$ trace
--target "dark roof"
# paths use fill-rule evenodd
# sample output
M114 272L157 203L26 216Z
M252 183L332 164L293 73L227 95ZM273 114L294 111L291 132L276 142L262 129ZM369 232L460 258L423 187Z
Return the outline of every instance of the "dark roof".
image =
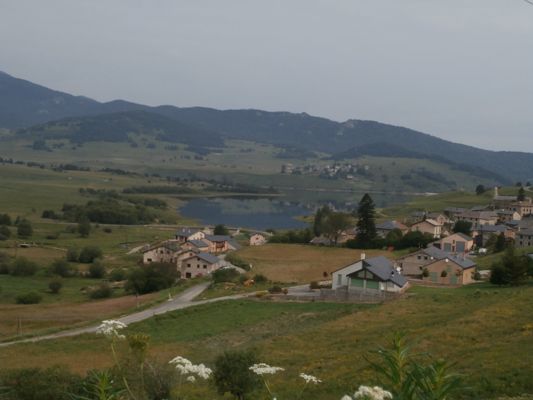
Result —
M383 256L376 257L362 260L363 268L370 272L382 281L390 281L399 287L403 287L407 283L407 279L396 270L393 265L391 261L387 258ZM346 275L349 276L353 275L360 271L354 271L356 272Z
M232 239L228 240L229 245L230 245L236 250L238 250L242 248L242 247L235 239L231 238Z
M143 249L142 252L145 253L152 250L160 248L165 248L169 250L174 252L182 250L180 246L174 242L160 242L162 243L157 243L148 247Z
M533 229L523 229L525 230L520 230L518 233L518 235L533 236Z
M451 213L461 213L465 211L465 209L463 208L452 207L448 207L443 211Z
M224 235L206 235L205 238L206 239L212 242L220 242L227 241L227 242L231 241L232 238L230 236Z
M517 196L502 195L498 195L493 197L493 200L500 201L515 201L517 200Z
M208 245L210 244L205 241L200 239L201 240L192 240L188 242L195 246L199 248L206 247L210 246Z
M503 233L508 230L508 227L504 225L482 225L480 229L481 232L484 233Z
M454 262L464 269L466 269L471 268L476 266L476 263L472 260L465 257L458 256L454 256L450 255L448 259Z
M180 236L187 237L196 233L200 232L202 230L195 228L181 228L177 230L175 234L176 236Z
M209 263L214 264L220 262L220 259L217 257L209 253L201 252L197 254L195 254L195 255L184 260L184 261L189 259L197 257Z
M376 229L381 230L392 230L397 229L404 230L408 228L405 225L394 220L388 220L390 221L385 221L377 225L376 224Z

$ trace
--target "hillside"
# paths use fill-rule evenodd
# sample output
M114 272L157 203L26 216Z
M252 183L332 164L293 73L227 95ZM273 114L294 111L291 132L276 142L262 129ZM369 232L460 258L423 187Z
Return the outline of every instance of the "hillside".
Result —
M81 141L86 136L94 137L93 124L104 124L113 129L107 122L98 122L99 118L109 119L104 114L144 111L154 116L148 117L145 113L143 119L157 119L154 115L158 114L168 119L148 128L158 129L160 123L168 129L170 119L189 126L189 130L196 129L195 138L205 143L214 139L214 133L226 138L269 144L285 148L291 148L293 153L299 150L325 153L338 158L348 157L350 151L357 155L379 155L391 157L427 158L450 163L478 177L490 177L503 184L519 180L529 180L533 178L533 154L518 152L495 152L455 143L406 128L376 122L352 119L344 122L338 122L301 113L269 112L258 110L218 110L200 107L182 108L171 106L149 107L120 100L104 103L52 90L2 73L0 77L0 128L22 128L70 117L93 116L92 120L80 123L72 134ZM186 137L174 132L172 141L178 141ZM108 138L109 132L104 135L98 131L98 137ZM54 123L64 128L65 122Z

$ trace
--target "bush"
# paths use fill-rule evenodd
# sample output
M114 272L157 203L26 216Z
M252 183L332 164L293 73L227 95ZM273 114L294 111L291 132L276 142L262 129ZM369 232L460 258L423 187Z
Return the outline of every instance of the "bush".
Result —
M234 282L239 278L240 274L238 271L232 268L224 268L216 270L212 274L212 278L214 283L227 282Z
M216 358L213 373L213 380L218 393L222 395L229 393L237 399L243 399L248 398L248 394L256 389L260 386L261 382L258 376L248 368L258 362L256 354L251 351L227 351Z
M6 240L10 238L11 236L11 232L7 225L1 225L0 228L0 240Z
M21 294L16 297L16 303L19 304L23 304L27 305L32 304L36 304L40 303L42 299L41 295L35 292L30 292L25 294Z
M58 294L63 286L62 281L59 279L55 279L51 281L50 281L48 285L49 289L52 294Z
M100 299L107 298L111 297L112 293L112 289L110 285L106 283L101 283L97 288L90 291L88 296L92 299Z
M37 272L38 266L36 263L29 260L23 257L17 257L13 262L10 267L10 274L14 276L32 276Z
M106 233L112 233L112 228L106 227L102 230Z
M7 400L69 400L74 398L73 394L77 394L81 383L81 378L72 374L66 369L62 367L53 367L45 369L35 368L30 368L11 370L4 370L0 376L0 386L4 388L6 393L4 397Z
M310 289L320 289L320 286L318 282L316 281L311 281L310 284Z
M106 273L106 271L105 266L98 260L96 260L90 265L89 270L89 277L95 279L100 279L104 277Z
M100 248L99 248L95 246L86 246L80 252L78 261L81 263L92 263L95 259L100 258L101 258L103 254Z
M17 233L19 237L24 238L28 238L32 236L33 234L33 229L32 225L28 220L24 219L18 223L17 229Z
M89 220L86 218L82 218L78 223L77 227L77 231L80 235L80 236L85 238L89 236L91 230L91 226Z
M116 268L112 270L109 275L109 279L114 282L122 281L126 279L126 273L124 269L120 268Z
M268 282L268 281L267 277L261 274L256 274L253 278L254 282L257 283L264 283Z
M53 275L57 275L64 278L69 277L75 275L75 271L74 269L66 260L62 259L57 259L52 263L48 269L49 274Z
M42 213L41 218L46 219L59 219L59 215L58 215L52 210L44 210Z
M440 276L444 278L445 277L447 277L448 273L447 275L447 271L444 270L442 271Z
M128 274L128 280L125 287L128 292L132 293L143 294L157 291L171 287L175 282L179 276L175 264L155 263L150 264L133 270Z
M250 270L250 265L246 261L242 260L239 256L234 253L229 253L228 255L227 253L225 260L236 266L245 270L248 271Z
M0 225L12 226L12 221L10 216L8 214L4 213L2 214L0 214Z
M67 261L72 262L78 262L79 258L79 253L77 249L75 248L70 248L67 250L66 259Z
M272 294L278 294L283 292L283 289L279 286L275 286L271 287L268 291Z

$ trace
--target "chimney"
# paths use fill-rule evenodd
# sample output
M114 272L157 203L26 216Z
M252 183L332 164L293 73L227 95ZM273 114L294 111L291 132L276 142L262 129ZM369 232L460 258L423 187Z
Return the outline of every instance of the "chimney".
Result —
M364 252L360 254L362 255L360 256L361 260L365 260L366 256L366 255Z

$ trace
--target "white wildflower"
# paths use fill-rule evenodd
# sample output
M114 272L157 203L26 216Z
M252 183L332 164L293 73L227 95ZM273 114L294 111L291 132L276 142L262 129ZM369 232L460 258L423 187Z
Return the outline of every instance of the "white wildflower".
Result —
M195 365L189 360L181 356L177 356L168 363L174 364L176 369L178 370L180 374L185 375L195 375L203 379L208 379L212 373L212 370L203 364Z
M313 383L313 384L317 384L322 382L321 380L314 376L303 373L300 373L300 377L305 380L306 384Z
M196 380L196 378L192 375L186 378L188 379L185 379L189 382L194 383Z
M119 334L118 331L127 327L127 325L119 321L115 320L104 320L98 328L96 329L96 333L105 335L107 337L114 338L123 339L126 337Z
M372 400L381 400L392 399L393 397L391 393L377 386L373 387L364 386L360 386L356 393L354 395L355 400L359 399Z
M340 399L343 400L353 400L350 396L346 395L345 395Z
M260 364L255 364L248 368L251 370L256 374L259 375L264 375L271 374L271 375L281 371L284 371L284 368L272 366L269 365L264 363L258 363Z

